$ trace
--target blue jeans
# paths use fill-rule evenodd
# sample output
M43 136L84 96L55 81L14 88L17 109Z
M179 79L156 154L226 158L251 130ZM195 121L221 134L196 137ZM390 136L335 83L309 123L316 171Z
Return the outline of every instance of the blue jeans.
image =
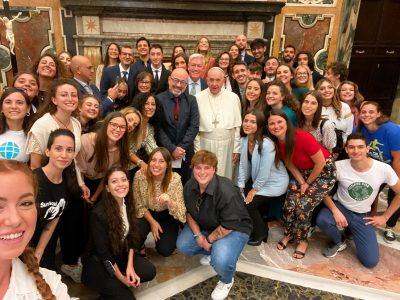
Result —
M348 227L352 234L356 249L356 254L361 263L366 267L369 268L375 267L379 261L379 248L374 227L371 225L366 225L367 220L362 219L369 215L366 213L356 213L349 210L337 201L334 201L337 208L342 212L348 223ZM342 242L342 235L336 225L332 212L327 207L323 207L317 217L316 222L321 231L330 237L335 244Z
M211 265L219 276L221 281L226 284L231 283L236 269L236 264L241 252L249 239L249 235L238 231L233 231L228 235L216 241L212 244L211 252L206 251L197 244L196 240L193 236L193 233L189 226L186 224L178 237L176 246L178 250L186 255L191 256L199 254L207 255L211 255ZM206 237L211 231L202 230L202 232Z

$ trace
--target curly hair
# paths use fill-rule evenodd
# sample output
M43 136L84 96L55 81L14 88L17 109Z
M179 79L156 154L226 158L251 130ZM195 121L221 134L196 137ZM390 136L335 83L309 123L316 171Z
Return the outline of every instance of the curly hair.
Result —
M267 92L269 87L271 86L275 86L279 87L281 94L284 98L283 100L283 104L288 106L289 107L296 113L299 109L299 105L297 101L293 95L290 92L286 86L282 81L278 80L274 80L265 84L265 91Z
M5 99L6 98L10 95L16 93L20 93L23 97L28 107L32 106L31 105L31 102L28 96L24 91L19 88L12 87L8 87L3 93L0 98L0 110L2 111L3 104ZM3 112L0 115L0 134L4 134L6 130L8 130L9 129L7 121L5 116ZM29 131L29 125L31 121L31 114L28 112L23 119L22 128L26 135Z
M352 101L352 103L347 103L351 106L354 106L358 108L359 108L364 99L363 95L359 92L359 88L357 84L352 81L346 80L341 82L337 90L339 99L342 101L340 98L340 92L343 86L343 85L347 84L353 86L354 90L354 97Z
M334 93L330 106L332 106L338 119L339 120L341 116L342 103L341 102L339 99L337 91L333 84L330 80L326 78L322 78L322 79L318 81L316 85L315 90L319 92L322 83L326 82L332 86L334 91Z
M53 294L50 287L47 283L43 277L43 276L39 271L39 265L34 254L34 250L32 248L28 247L27 247L21 255L20 258L22 262L26 265L28 271L34 278L36 285L37 289L44 300L56 300L56 298Z
M222 51L217 57L214 63L213 67L220 67L219 64L219 60L221 59L222 55L227 54L229 58L229 62L226 73L229 77L231 77L232 69L232 65L231 56L230 56L228 51Z
M298 66L298 61L299 55L303 54L307 55L308 59L308 66L312 72L313 70L314 72L315 61L313 56L311 52L303 50L300 50L295 56L293 62L293 68L297 68Z
M37 70L41 60L45 57L50 57L54 62L56 66L56 73L53 79L65 77L65 70L64 65L58 58L55 54L51 53L45 53L38 58L32 66L31 71L33 73L38 75Z
M127 239L124 239L123 232L124 234L124 225L120 209L117 201L107 189L103 189L102 200L105 207L108 229L108 237L111 243L111 247L113 254L117 256L126 251L132 246L138 249L139 245L139 238L137 222L135 211L135 201L130 189L125 199L129 228ZM128 175L125 169L118 165L116 165L109 168L104 177L106 187L107 187L110 176L114 173L119 171L124 173L128 179Z

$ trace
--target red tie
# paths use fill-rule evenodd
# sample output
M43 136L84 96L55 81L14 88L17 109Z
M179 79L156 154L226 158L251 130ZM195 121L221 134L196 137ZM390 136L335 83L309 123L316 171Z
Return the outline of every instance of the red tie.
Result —
M174 97L174 103L175 101L173 114L174 118L174 121L177 122L178 122L180 113L180 108L179 97Z

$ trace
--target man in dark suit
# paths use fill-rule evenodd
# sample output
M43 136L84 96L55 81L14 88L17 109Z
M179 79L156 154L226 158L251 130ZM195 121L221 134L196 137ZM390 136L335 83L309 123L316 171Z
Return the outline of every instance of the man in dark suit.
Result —
M136 42L136 47L138 54L138 59L134 64L134 69L139 73L142 71L146 70L150 65L151 61L150 60L149 54L150 48L150 41L148 40L144 37L140 37Z
M119 56L121 62L117 65L105 68L103 72L100 84L100 90L102 98L107 98L108 90L116 85L118 79L123 78L128 84L129 95L130 99L133 95L134 89L134 84L135 78L137 74L137 70L131 65L134 59L133 55L133 51L132 47L128 46L122 46Z
M73 79L79 88L81 95L89 94L94 96L101 100L100 92L96 86L96 85L89 83L93 78L95 71L93 66L88 57L77 55L71 59L70 69L73 74Z
M233 65L232 70L233 79L235 80L232 85L232 92L233 92L239 96L240 100L241 100L242 108L243 110L244 104L244 98L245 88L247 84L249 79L248 78L249 74L247 65L245 62L239 61Z
M190 55L188 62L188 70L189 74L188 83L186 90L186 93L191 95L193 96L209 87L208 86L206 80L205 80L200 77L203 72L205 65L204 56L201 54L197 53Z
M162 93L156 96L163 108L163 112L161 122L158 139L160 145L166 148L170 151L174 161L178 161L182 160L180 168L175 168L174 171L181 175L183 185L190 178L191 174L190 164L194 153L194 140L199 130L199 112L196 99L194 96L185 93L188 80L188 73L182 68L176 68L171 74L168 79L169 89Z
M163 49L161 45L157 44L153 44L150 49L150 58L151 62L149 66L147 67L147 71L153 74L154 80L154 86L155 94L158 94L167 90L168 88L168 79L171 73L171 72L166 69L162 62L163 58Z
M238 46L240 52L241 58L242 61L247 63L247 65L254 62L255 60L255 58L247 53L246 51L247 45L247 37L244 35L238 35L235 40L235 44Z

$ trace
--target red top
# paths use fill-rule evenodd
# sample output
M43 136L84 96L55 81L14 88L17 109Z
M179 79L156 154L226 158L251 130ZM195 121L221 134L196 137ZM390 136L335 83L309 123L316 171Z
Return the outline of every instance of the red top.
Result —
M330 152L326 149L319 143L316 140L311 134L305 131L299 129L295 129L295 136L294 151L292 159L293 164L299 169L311 169L314 167L314 163L311 157L315 154L321 149L325 159L326 159L330 156ZM285 144L278 141L278 145L279 149L280 159L284 161L286 156L285 149Z

